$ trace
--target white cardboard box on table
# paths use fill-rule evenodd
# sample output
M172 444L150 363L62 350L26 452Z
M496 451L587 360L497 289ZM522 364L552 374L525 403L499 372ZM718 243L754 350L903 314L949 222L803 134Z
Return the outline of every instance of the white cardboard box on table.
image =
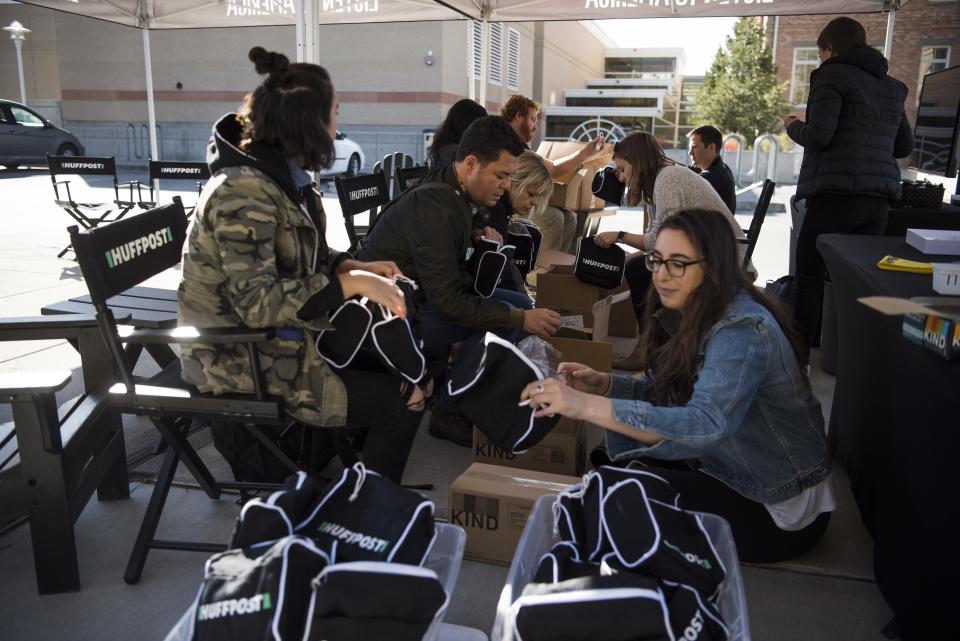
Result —
M960 230L917 229L907 228L906 243L926 254L960 255Z

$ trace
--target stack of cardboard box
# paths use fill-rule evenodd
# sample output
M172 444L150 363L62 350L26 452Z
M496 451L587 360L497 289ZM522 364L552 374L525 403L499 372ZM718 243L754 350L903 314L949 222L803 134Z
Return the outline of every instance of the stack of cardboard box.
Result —
M597 209L604 207L604 202L593 196L592 189L593 177L597 171L612 162L613 154L613 144L605 144L600 151L589 158L576 170L555 179L553 193L548 205L571 210ZM537 155L552 160L559 160L579 152L590 143L566 141L556 142L544 141L537 147Z
M528 513L537 498L548 493L555 493L578 482L585 466L586 429L582 422L562 418L557 425L541 442L524 453L515 455L496 447L478 430L474 430L473 463L468 470L451 484L449 492L450 522L463 527L467 533L465 557L473 560L501 564L510 564ZM563 360L583 363L599 371L610 372L612 353L610 344L592 342L588 333L568 332L566 337L555 337L548 340L562 355Z

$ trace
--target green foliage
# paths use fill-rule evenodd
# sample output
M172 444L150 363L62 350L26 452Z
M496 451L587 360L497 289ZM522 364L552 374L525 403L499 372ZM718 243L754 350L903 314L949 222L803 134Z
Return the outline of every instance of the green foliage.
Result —
M777 67L772 63L772 51L765 46L764 33L759 21L753 18L740 18L735 24L733 36L727 36L725 48L718 49L716 56L705 76L703 84L693 100L698 124L712 124L725 133L736 132L745 136L749 146L758 135L775 130L780 119L790 111L790 106L784 98L786 83L778 84L776 80Z

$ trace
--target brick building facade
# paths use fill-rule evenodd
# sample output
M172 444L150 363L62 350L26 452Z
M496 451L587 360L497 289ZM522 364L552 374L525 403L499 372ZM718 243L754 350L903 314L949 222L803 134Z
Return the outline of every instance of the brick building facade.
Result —
M931 71L937 71L960 64L960 0L909 0L895 15L890 74L907 84L909 92L905 106L909 120L914 123L922 75ZM817 54L816 40L823 27L836 16L829 15L785 16L776 21L773 17L765 18L767 44L772 47L775 23L777 27L775 61L778 66L778 81L789 82L786 97L802 115L805 105L810 71L817 67ZM887 14L852 14L866 29L869 44L882 51L886 32Z

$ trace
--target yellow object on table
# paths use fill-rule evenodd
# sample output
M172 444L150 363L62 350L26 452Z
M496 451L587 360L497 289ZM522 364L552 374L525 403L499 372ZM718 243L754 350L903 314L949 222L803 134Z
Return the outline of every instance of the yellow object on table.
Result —
M912 261L888 255L879 260L876 266L881 269L904 272L908 272L920 274L933 274L932 264L927 262Z

